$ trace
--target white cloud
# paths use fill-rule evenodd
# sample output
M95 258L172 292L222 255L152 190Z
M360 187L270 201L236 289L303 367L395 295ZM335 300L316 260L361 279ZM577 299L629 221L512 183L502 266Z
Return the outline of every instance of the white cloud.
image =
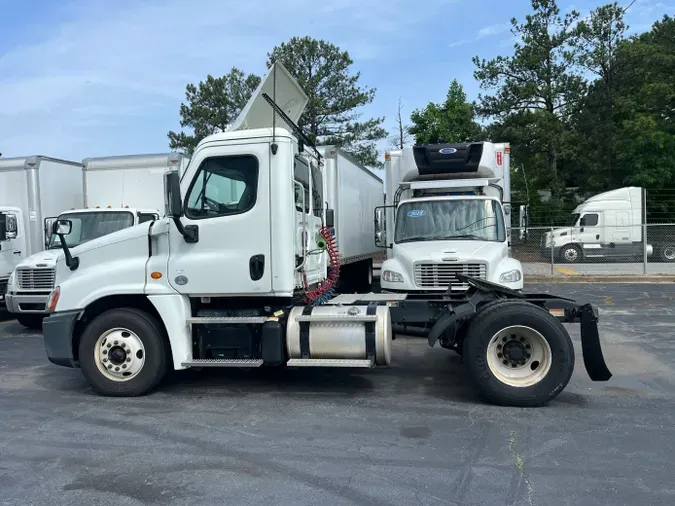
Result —
M501 34L509 31L511 27L511 23L500 23L487 26L478 30L475 36L471 38L458 40L451 43L449 45L450 48L457 47L471 43L473 43L485 38Z
M328 2L293 0L256 2L232 0L146 0L138 2L93 3L77 0L62 6L63 23L55 19L51 33L39 32L46 38L13 47L0 56L0 139L5 157L56 149L48 154L78 158L101 155L96 149L127 149L110 140L102 141L111 125L128 124L136 128L147 126L148 150L155 150L159 142L166 148L166 131L178 127L178 105L184 98L185 83L203 79L207 74L222 75L235 65L246 72L264 73L266 54L274 45L295 35L308 35L329 40L349 50L356 61L397 57L388 51L391 40L414 37L427 14L414 0L391 0L384 9L380 0L335 0ZM430 7L453 3L458 0L427 0Z

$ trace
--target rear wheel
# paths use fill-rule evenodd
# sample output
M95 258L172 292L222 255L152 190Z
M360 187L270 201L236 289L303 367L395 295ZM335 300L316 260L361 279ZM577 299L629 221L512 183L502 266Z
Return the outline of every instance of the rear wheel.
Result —
M166 375L168 365L165 339L162 327L152 315L132 308L124 308L106 311L94 319L85 329L80 340L79 349L80 366L85 377L95 391L102 395L113 396L137 396L150 392Z
M478 312L468 328L463 345L464 360L481 393L490 401L500 405L528 407L546 404L560 393L568 383L573 372L575 359L574 350L570 337L560 322L546 311L530 303L522 301L506 301L501 303L491 304Z
M36 314L20 314L16 315L17 321L23 326L35 330L42 330L42 324L44 319L44 315Z

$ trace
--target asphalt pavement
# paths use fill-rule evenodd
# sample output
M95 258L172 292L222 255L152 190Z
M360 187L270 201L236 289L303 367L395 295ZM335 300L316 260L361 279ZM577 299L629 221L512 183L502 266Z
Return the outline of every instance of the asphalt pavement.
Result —
M567 389L546 407L527 409L503 408L486 404L476 393L457 355L441 348L430 348L422 338L400 338L394 341L392 368L377 370L230 370L174 373L153 395L132 399L111 399L93 395L78 371L51 365L46 359L41 336L0 315L0 504L21 505L288 504L461 505L670 505L675 503L675 486L672 481L675 436L675 283L667 284L539 284L528 287L594 302L601 307L601 337L607 362L615 376L607 383L590 382L578 352L576 371ZM568 327L578 347L578 328Z

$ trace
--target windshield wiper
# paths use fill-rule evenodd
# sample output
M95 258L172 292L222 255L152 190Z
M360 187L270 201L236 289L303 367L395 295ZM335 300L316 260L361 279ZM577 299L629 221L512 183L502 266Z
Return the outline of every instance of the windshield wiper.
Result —
M464 239L483 240L489 240L485 238L474 234L462 234L460 235L456 235L446 236L445 239Z

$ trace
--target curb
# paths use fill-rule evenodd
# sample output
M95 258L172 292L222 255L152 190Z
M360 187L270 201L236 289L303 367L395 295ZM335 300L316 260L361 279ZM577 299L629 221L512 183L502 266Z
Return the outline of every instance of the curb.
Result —
M525 283L670 283L675 282L675 276L671 275L583 275L542 276L532 275L525 275L524 280Z

